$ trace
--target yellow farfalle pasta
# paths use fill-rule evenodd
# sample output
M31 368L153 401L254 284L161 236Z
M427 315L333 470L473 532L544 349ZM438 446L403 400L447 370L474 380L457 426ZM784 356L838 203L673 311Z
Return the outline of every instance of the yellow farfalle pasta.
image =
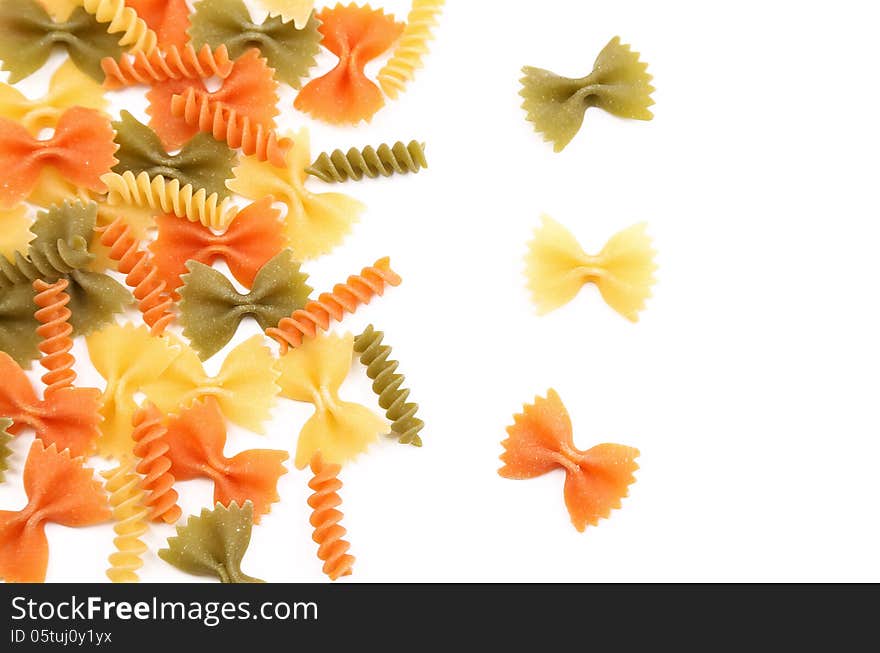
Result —
M146 384L154 380L181 355L181 349L173 344L168 338L151 336L147 327L114 324L85 338L90 358L96 370L106 381L101 410L103 421L100 425L101 435L98 441L99 454L120 459L132 451L132 418L137 407L133 396Z
M264 345L262 336L254 336L240 344L227 355L218 374L213 377L207 375L196 352L185 344L180 344L181 353L168 368L140 388L163 412L176 412L193 404L196 400L209 396L215 397L225 417L234 423L258 433L264 432L263 423L269 418L271 409L280 389L276 382L280 372L274 368L274 358L269 348Z
M125 0L82 0L82 5L87 12L93 15L98 22L108 24L106 29L109 34L122 33L119 39L119 45L129 47L131 52L143 52L148 55L156 49L158 38L155 32L149 28L145 21L139 17L133 9L125 5Z
M196 190L190 185L181 186L177 179L169 180L161 176L150 177L145 171L137 175L130 171L126 171L122 174L112 173L104 174L101 178L108 188L107 202L111 205L125 204L150 208L194 222L199 222L205 226L217 230L225 230L237 213L237 209L228 197L221 201L217 193L208 194L204 189Z
M33 235L29 230L32 221L29 216L28 210L25 204L21 203L8 209L0 208L0 254L7 259L13 260L15 252L20 252L24 254L27 250L27 246Z
M423 66L423 57L429 52L428 44L433 38L433 29L437 24L437 20L445 4L445 0L413 0L405 28L391 57L379 72L377 78L383 91L388 97L395 99L404 91L407 83L413 79L415 71Z
M332 464L344 464L363 452L382 434L388 432L388 423L365 406L340 400L338 393L341 385L350 370L354 353L354 337L350 334L343 335L318 335L280 358L276 363L281 375L278 380L282 396L297 401L315 404L315 412L300 431L294 465L301 470L308 465L316 452L320 451L325 462Z
M651 293L656 267L653 260L654 252L644 224L635 225L613 236L597 256L588 255L565 227L547 216L543 216L541 224L530 243L526 261L526 275L533 300L540 314L551 312L572 300L586 283L595 283L607 304L628 320L635 322Z
M108 107L102 87L90 77L80 71L72 61L68 59L52 75L47 93L43 96L33 100L28 98L13 86L0 82L0 117L7 118L19 123L33 135L37 136L42 129L55 127L61 115L69 108L79 106L103 111Z
M297 29L303 29L306 25L310 17L314 7L314 0L260 0L259 4L263 6L269 13L270 17L280 16L283 22L293 21Z
M69 200L79 200L85 202L92 201L98 196L87 189L80 187L64 178L58 170L50 166L46 166L41 171L36 184L34 188L28 196L27 201L41 208L48 209L55 205L61 204Z
M338 193L312 193L305 188L306 170L311 164L308 130L304 128L292 137L294 143L286 155L286 167L277 167L267 162L260 162L252 157L243 157L240 165L233 170L234 179L227 182L227 187L232 191L251 199L257 200L269 195L288 206L284 226L288 242L292 243L295 256L299 260L309 260L327 254L345 238L364 209L364 205L349 196Z

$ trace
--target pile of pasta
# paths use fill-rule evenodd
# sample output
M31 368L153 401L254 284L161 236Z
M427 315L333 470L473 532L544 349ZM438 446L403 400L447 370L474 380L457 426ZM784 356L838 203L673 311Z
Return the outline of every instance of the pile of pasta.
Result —
M262 0L265 19L259 23L240 0L19 0L0 4L0 61L11 82L0 86L0 377L0 480L7 469L11 438L35 435L22 474L28 504L21 510L0 510L0 579L10 582L45 581L49 552L44 526L49 522L75 528L113 520L116 536L107 574L113 582L135 582L148 550L142 538L153 523L177 524L177 533L156 555L182 570L231 582L260 582L240 569L254 527L278 500L277 481L286 472L287 450L249 449L229 458L224 455L229 423L260 433L278 397L314 405L314 413L299 432L292 465L311 472L311 525L323 571L333 580L352 573L353 561L342 524L339 471L384 434L419 447L423 425L381 331L371 326L358 335L333 332L335 324L402 281L386 256L322 293L314 292L300 264L330 254L347 235L365 207L346 193L312 191L311 185L418 172L427 165L423 144L415 141L325 153L311 159L308 129L279 134L279 84L299 89L294 106L312 118L339 125L365 122L404 90L422 64L444 0L414 0L405 22L369 5L338 5L317 10L304 0ZM176 487L194 477L213 482L213 505L184 520ZM125 111L109 116L108 93L134 86L144 87L149 104L147 125ZM13 85L39 70L57 48L67 51L43 98L29 99ZM375 407L344 401L338 392L355 359L373 384ZM104 390L78 385L73 341L83 336L91 364L106 381ZM244 318L253 318L264 332L230 348L217 375L208 374L202 364L232 342ZM325 75L308 80L322 47L339 58L338 65ZM92 455L114 460L115 467L99 475L86 464ZM388 53L375 82L364 74L364 65ZM39 362L43 388L35 387L26 373ZM211 264L222 259L243 291ZM134 305L141 319L126 322L125 311Z

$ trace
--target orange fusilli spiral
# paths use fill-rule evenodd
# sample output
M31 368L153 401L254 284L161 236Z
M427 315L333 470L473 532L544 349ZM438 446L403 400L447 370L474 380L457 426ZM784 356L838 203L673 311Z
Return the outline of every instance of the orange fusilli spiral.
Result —
M149 85L169 80L190 79L216 77L224 79L230 75L234 62L230 59L226 45L221 45L214 50L206 44L198 51L188 43L183 49L173 46L161 50L157 49L150 54L140 52L124 56L117 60L110 57L103 58L101 65L106 76L104 82L105 88L114 89L138 84Z
M136 411L133 418L133 427L134 453L138 460L136 471L144 476L143 487L147 494L145 505L151 509L150 519L154 521L162 520L169 524L178 521L182 513L181 508L177 505L178 493L173 489L174 479L170 472L171 462L165 455L170 447L161 440L167 431L162 414L153 404L147 404Z
M150 326L152 335L162 335L165 329L174 318L172 310L173 302L170 294L166 289L166 282L161 279L149 253L141 247L139 241L133 236L131 227L121 218L117 218L109 226L101 228L100 242L109 248L109 257L118 263L117 268L119 272L126 275L125 283L131 288L146 322Z
M266 333L280 344L282 354L286 353L290 347L298 347L304 339L314 337L318 332L327 330L333 321L340 321L346 313L352 313L361 305L369 303L374 296L383 295L386 285L396 286L401 283L401 277L391 269L388 257L379 260L372 266L363 269L360 274L350 276L345 284L337 284L331 292L321 294L317 300L310 301L304 308L296 311L289 317L281 320L277 327L267 329Z
M343 503L338 493L344 484L337 478L342 466L334 464L325 464L319 451L313 457L310 464L313 476L308 485L314 492L308 499L308 504L313 511L310 517L310 524L314 527L313 540L319 545L318 558L324 562L323 571L332 581L351 574L355 557L347 553L351 545L343 539L346 529L339 523L344 516L337 508Z
M71 297L65 292L70 282L66 279L62 278L51 284L41 279L34 280L33 287L36 293L34 300L38 308L34 315L40 324L36 331L42 340L39 345L41 356L40 363L46 370L41 379L45 385L44 398L48 398L59 390L72 387L77 375L73 368L75 361L74 357L70 352L73 345L71 336L73 329L68 321L72 313L67 307Z
M189 125L198 127L200 131L211 134L215 139L225 142L232 148L240 148L245 155L253 156L260 161L270 161L274 166L282 167L286 166L285 155L293 144L290 138L279 138L276 132L264 124L256 123L248 116L239 114L236 110L221 102L212 101L209 95L194 88L188 88L184 93L174 95L171 100L171 114L182 118Z

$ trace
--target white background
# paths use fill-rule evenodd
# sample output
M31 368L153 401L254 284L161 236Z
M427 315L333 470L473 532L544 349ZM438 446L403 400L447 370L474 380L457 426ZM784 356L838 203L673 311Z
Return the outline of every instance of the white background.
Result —
M878 581L877 460L878 272L876 11L859 2L706 2L449 0L430 57L405 96L383 109L369 126L343 130L315 124L291 108L294 92L284 91L282 124L312 124L313 151L415 138L427 141L430 169L416 176L348 184L343 189L370 207L345 243L328 257L305 265L321 291L387 253L405 282L343 325L356 333L370 321L385 330L426 423L422 450L383 441L343 471L344 522L358 562L347 581ZM562 499L562 472L519 483L498 477L500 443L515 411L553 386L570 409L577 442L583 449L607 440L639 447L641 468L621 511L581 535L570 524ZM646 220L659 252L658 284L640 323L632 325L608 309L589 287L567 307L540 319L531 308L522 277L524 246L543 211L569 226L588 250L598 250L616 230ZM520 66L530 64L575 77L587 74L597 53L614 34L640 51L655 77L655 120L645 123L622 121L591 109L581 132L562 154L554 154L524 119L517 93ZM323 581L308 523L308 473L292 470L280 482L281 501L254 531L244 570L271 581ZM50 526L49 581L101 581L112 544L111 525L84 529ZM311 407L280 400L266 437L231 428L227 455L252 447L289 448ZM142 578L153 581L194 581L154 556L173 528L153 526ZM0 489L0 508L21 508L20 472L31 437L23 436L15 443L14 472ZM185 514L211 503L211 485L200 481L178 484ZM368 383L355 365L344 397L373 402ZM51 67L21 85L31 96L44 90ZM101 385L79 344L81 382ZM112 96L144 119L140 93ZM408 3L388 0L385 6L405 18ZM331 67L335 58L324 53L319 73ZM242 337L259 331L251 323L239 331ZM208 362L216 372L223 355Z

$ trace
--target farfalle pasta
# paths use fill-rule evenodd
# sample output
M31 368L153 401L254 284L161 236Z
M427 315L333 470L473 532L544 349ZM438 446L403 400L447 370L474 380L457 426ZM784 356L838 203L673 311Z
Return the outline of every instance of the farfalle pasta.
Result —
M226 228L238 212L235 206L228 197L222 199L215 192L209 195L205 189L196 189L189 185L181 185L177 179L168 180L161 176L151 177L145 172L136 175L129 171L120 174L111 172L103 176L102 180L108 188L107 202L110 206L121 205L149 208L158 213L173 214L177 217L200 223L213 229L222 230Z
M285 22L279 17L270 17L261 24L254 23L246 6L241 0L200 0L196 5L191 20L192 24L189 30L192 44L198 49L207 44L213 47L223 44L227 46L231 56L237 58L256 45L271 67L275 69L275 78L295 88L300 88L301 81L315 64L315 59L320 49L321 34L318 30L318 22L312 15L299 30L294 22Z
M76 106L104 112L108 106L101 87L91 78L78 70L71 60L62 63L50 79L48 91L42 97L35 99L28 98L13 86L0 83L0 117L19 123L33 136L38 136L41 130L55 127L65 111Z
M421 447L422 441L419 435L424 426L424 422L416 416L418 405L408 401L410 390L402 386L406 378L397 372L399 365L398 361L390 359L392 353L391 348L383 343L384 333L376 330L371 324L354 339L354 350L359 356L360 363L365 366L368 377L373 381L372 388L378 399L380 407L386 411L386 416L392 423L392 433L401 443Z
M225 260L233 276L246 287L251 288L258 272L268 261L281 252L285 245L279 211L272 206L272 197L267 197L241 210L224 233L218 234L197 223L190 223L169 215L157 216L158 237L150 246L154 263L162 280L171 292L182 286L181 275L187 273L186 262L192 260L208 265L217 259Z
M234 63L229 57L226 45L221 45L213 49L206 44L197 51L190 43L183 47L171 47L154 50L150 55L140 52L121 56L118 60L108 57L101 61L101 66L105 74L104 88L115 89L135 85L150 85L169 80L205 78L216 77L223 80L231 74Z
M266 334L278 342L283 355L288 349L298 347L306 340L328 329L331 323L340 321L345 315L355 312L359 306L369 303L373 297L384 294L386 286L398 286L402 279L390 268L390 259L384 258L377 261L374 265L363 269L360 274L350 276L344 284L337 284L331 292L322 293L317 300L310 301L304 308L296 311L279 322L278 326L266 330Z
M102 398L101 413L103 418L98 446L99 454L120 459L132 451L132 419L137 406L133 397L149 382L153 382L182 352L165 337L152 337L146 327L114 324L86 338L90 358L96 370L107 382Z
M626 319L635 322L651 293L656 267L653 260L654 252L644 224L635 225L613 236L598 255L592 256L585 253L573 235L564 226L544 215L541 225L536 231L526 258L526 273L529 289L540 314L551 312L572 300L586 283L595 283L606 303Z
M544 69L527 66L523 68L522 89L520 94L524 99L522 107L527 113L527 118L544 139L552 143L556 152L562 151L580 130L586 110L591 107L598 107L618 117L640 120L650 120L654 116L648 108L654 104L651 95L655 89L651 84L652 76L646 72L647 64L640 61L638 53L632 51L629 46L621 43L619 37L614 37L598 55L592 72L585 77L577 79L563 77Z
M314 7L314 0L259 0L259 4L268 11L270 17L280 16L281 20L285 22L293 21L295 25L298 29L302 29L308 22Z
M283 397L297 401L312 403L316 410L300 431L294 463L297 469L304 469L309 463L319 450L328 464L344 464L363 452L383 433L387 432L387 423L368 408L354 403L342 401L338 394L341 385L350 370L353 358L353 335L319 335L281 357L276 364L280 374L278 381Z
M382 11L371 9L369 5L360 6L353 4L345 6L339 4L332 8L326 8L318 14L324 46L339 58L339 62L335 68L323 76L312 80L304 87L295 100L294 107L316 118L334 124L356 124L363 120L369 121L384 104L384 97L378 86L366 77L363 67L389 49L402 33L404 26Z
M413 140L408 144L399 141L390 146L383 143L377 148L370 146L361 149L351 148L346 152L338 149L330 153L323 153L305 170L308 174L317 177L326 183L336 183L352 180L359 181L365 177L374 178L381 176L388 177L395 174L417 173L420 169L428 167L423 144Z
M256 449L243 451L230 458L223 455L226 442L226 429L224 417L215 398L207 397L169 418L163 441L169 446L166 455L171 464L170 473L177 482L207 477L214 485L214 503L228 505L232 502L242 505L249 500L254 506L254 522L259 523L261 516L269 512L272 504L280 499L277 490L278 479L287 472L282 463L288 459L287 451Z
M217 503L213 510L203 509L199 516L190 516L185 525L177 527L177 535L168 539L168 547L158 552L159 558L189 574L214 576L224 583L261 583L265 581L244 574L241 569L242 560L250 542L253 523L253 505L248 501L241 507L234 502L227 506Z
M0 169L4 169L4 183L0 188L0 205L8 207L25 198L37 185L42 170L46 167L52 167L66 179L80 187L97 192L102 192L107 189L100 177L108 172L116 162L114 155L116 147L109 118L96 110L76 107L67 110L61 115L52 137L46 140L37 140L21 124L0 117Z
M28 501L25 507L18 511L0 510L0 578L8 582L44 582L49 556L49 548L44 525L51 523L72 527L89 526L107 521L111 516L106 497L100 485L94 478L92 469L84 466L82 459L72 458L67 451L58 451L54 445L47 448L38 439L31 446L24 469L23 482Z
M430 42L433 38L433 29L437 24L439 16L445 4L445 0L413 0L404 30L390 58L378 73L377 78L384 93L392 99L396 99L414 77L415 71L423 66L423 57L427 55Z
M100 62L103 57L118 57L121 51L116 39L106 33L103 27L81 7L77 7L66 19L55 22L36 0L16 0L0 3L0 31L4 35L0 42L0 58L3 70L8 71L10 83L16 83L43 67L56 44L64 47L73 63L82 71L100 83L103 78Z
M27 206L23 203L19 203L9 208L0 208L0 256L10 259L14 257L15 252L25 253L29 242L32 237L29 228L32 221Z
M147 94L149 102L147 112L150 116L150 124L168 150L179 148L202 129L198 113L193 116L184 111L175 112L173 108L179 105L173 102L175 97L183 96L189 91L195 94L197 100L203 98L209 105L219 105L226 111L234 111L237 116L246 117L251 125L260 125L268 129L274 128L278 109L277 83L273 77L273 72L256 48L250 48L235 60L229 75L223 79L220 88L209 92L202 78L184 78L155 83Z
M498 473L503 477L517 480L535 478L558 468L565 470L564 497L572 523L578 531L583 532L587 525L597 526L600 519L609 517L611 510L620 507L621 500L628 495L628 488L635 480L633 474L639 468L635 461L639 454L638 449L616 444L602 444L585 451L578 450L573 443L572 428L569 416L557 393L551 389L546 398L536 397L535 403L524 407L523 413L514 416L514 425L507 428L508 438L501 443L505 450L500 459L505 463Z
M178 345L182 351L168 368L141 385L141 390L165 413L178 412L200 399L214 396L227 419L240 426L258 433L264 432L263 424L270 416L279 388L276 382L279 374L274 365L275 359L261 336L254 336L238 345L227 355L218 374L212 377L206 373L196 352L182 343Z
M234 336L242 319L247 316L253 317L263 330L275 326L283 318L306 305L312 289L307 283L307 275L301 272L299 263L294 260L290 250L284 250L264 265L256 275L250 292L246 294L238 293L223 273L196 261L186 263L188 273L182 276L183 284L180 290L180 318L184 328L184 333L202 359L207 359L224 347Z
M186 0L125 0L125 4L135 10L137 14L156 35L158 45L162 48L176 47L183 48L188 41L189 15L190 11Z
M340 193L313 193L305 188L306 169L311 163L308 130L302 129L293 138L294 143L286 155L284 167L278 167L266 162L260 162L252 157L243 157L234 171L234 179L227 182L227 188L249 199L258 200L269 195L287 207L284 223L285 238L293 245L294 254L298 260L305 261L319 257L332 251L347 235L365 207L355 199Z
M225 181L232 176L232 168L236 158L235 153L224 144L204 134L198 134L184 144L178 153L172 155L165 151L157 134L149 127L139 122L129 112L122 110L119 121L112 123L116 133L115 140L119 147L115 154L118 161L112 171L121 174L128 171L136 175L144 172L151 177L161 176L168 180L175 179L183 186L189 185L195 188L203 189L209 194L227 195Z

